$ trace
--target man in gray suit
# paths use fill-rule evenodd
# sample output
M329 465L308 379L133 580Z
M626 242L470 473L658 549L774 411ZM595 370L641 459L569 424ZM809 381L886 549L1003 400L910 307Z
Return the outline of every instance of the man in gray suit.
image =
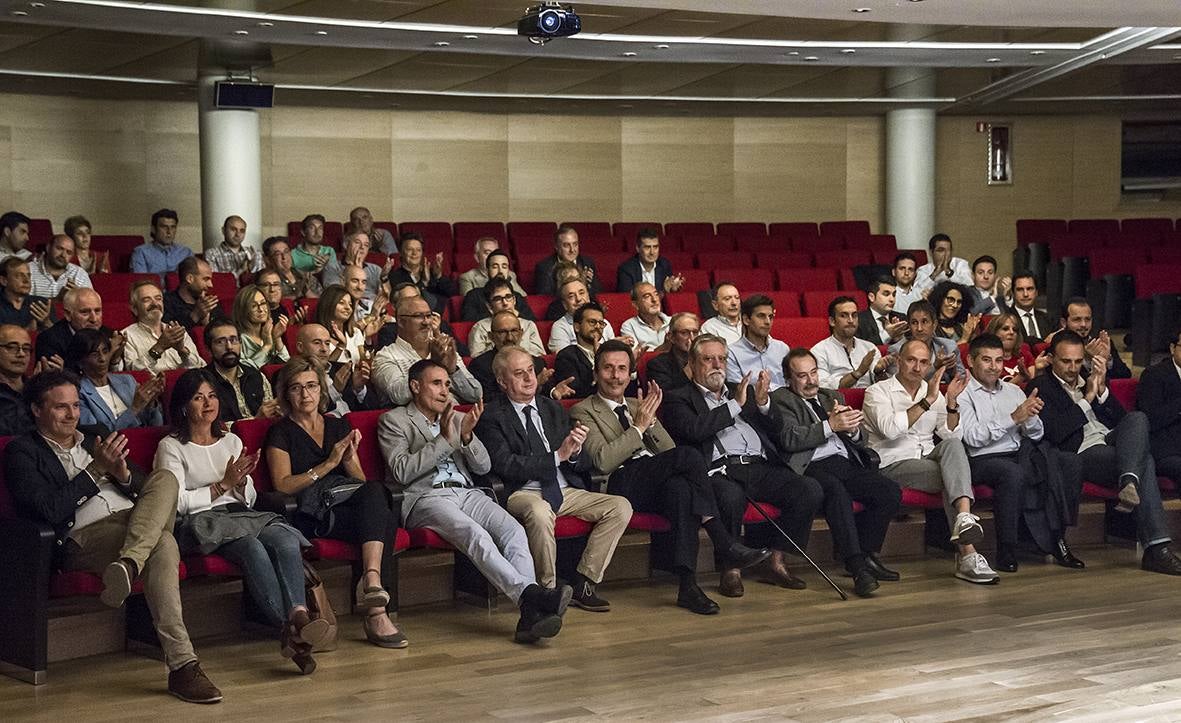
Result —
M467 556L493 585L520 606L521 614L513 640L527 644L559 633L563 615L573 592L569 585L548 590L536 584L534 567L525 531L511 515L472 484L475 475L487 474L492 468L488 452L473 432L484 408L480 400L462 415L455 412L450 399L450 377L444 365L426 358L415 363L409 370L410 403L380 416L378 440L391 477L404 493L403 509L406 526L430 528Z

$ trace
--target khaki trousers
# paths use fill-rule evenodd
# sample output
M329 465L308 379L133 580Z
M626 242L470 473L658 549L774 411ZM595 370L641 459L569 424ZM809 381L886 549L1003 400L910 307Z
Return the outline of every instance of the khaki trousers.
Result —
M632 515L632 505L626 498L616 495L597 493L570 487L563 489L563 502L556 515L549 503L543 499L539 490L518 490L507 499L507 509L525 528L539 584L552 589L556 584L556 558L557 548L554 530L556 516L571 516L593 523L586 547L577 567L578 572L594 583L599 584Z
M172 473L161 469L153 472L142 482L134 507L116 513L76 531L66 543L65 569L86 571L101 574L110 563L125 558L134 562L143 582L144 592L168 667L175 670L197 659L183 620L178 578L179 552L172 531L177 511L178 481Z

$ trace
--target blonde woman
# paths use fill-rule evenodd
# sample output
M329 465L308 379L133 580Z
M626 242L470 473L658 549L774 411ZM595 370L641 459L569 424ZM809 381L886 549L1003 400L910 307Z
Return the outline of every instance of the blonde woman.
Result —
M272 321L270 306L263 291L255 285L247 285L240 289L234 299L232 311L232 320L237 329L241 345L241 362L259 370L265 365L287 362L290 356L284 344L284 334L289 321L282 315L277 323Z

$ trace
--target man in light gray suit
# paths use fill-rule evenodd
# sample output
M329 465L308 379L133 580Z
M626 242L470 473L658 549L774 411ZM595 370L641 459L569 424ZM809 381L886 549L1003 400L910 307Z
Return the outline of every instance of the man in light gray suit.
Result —
M537 585L533 562L524 529L509 513L473 485L474 476L486 474L492 469L487 449L473 433L484 407L480 400L465 414L456 414L450 398L450 377L444 365L426 358L412 365L409 372L410 403L380 416L378 439L390 476L404 493L403 508L406 527L432 529L466 556L494 586L518 604L522 613L513 639L526 644L557 635L572 594L570 585L549 590Z

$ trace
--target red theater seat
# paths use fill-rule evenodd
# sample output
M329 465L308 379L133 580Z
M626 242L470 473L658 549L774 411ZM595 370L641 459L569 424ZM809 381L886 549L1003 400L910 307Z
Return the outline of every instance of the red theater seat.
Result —
M773 301L776 318L797 318L802 316L801 306L800 302L801 298L799 293L794 291L766 291L762 293L768 297Z
M836 270L827 268L818 268L814 269L780 269L776 272L778 289L802 292L807 291L833 289L838 287L838 275Z
M815 253L814 258L815 266L819 268L851 269L856 266L870 264L872 259L870 250L844 249L846 250L822 251Z
M528 221L526 222L508 222L507 227L507 236L514 241L529 238L538 238L543 239L552 245L553 237L557 229L557 223L550 221Z
M634 512L628 524L628 529L652 532L666 532L671 530L671 525L667 519L657 514L652 513Z
M666 234L664 227L661 223L653 222L617 222L613 224L612 231L613 235L626 241L634 245L638 233L642 230L653 230L663 238Z
M843 296L852 296L857 303L859 310L864 310L867 306L867 300L863 294L850 294L846 291L836 290L829 290L825 291L804 291L803 296L803 308L806 316L828 319L828 306L835 298Z
M779 238L785 238L796 240L818 238L820 234L818 224L814 222L781 222L779 223L771 223L768 228L770 237Z
M767 228L765 224L758 222L729 222L731 223L717 223L716 232L718 236L728 236L735 239L740 238L767 237Z
M834 236L846 239L865 239L871 236L869 221L855 220L853 221L832 221L819 223L820 236Z
M764 251L755 253L755 264L758 268L774 270L811 268L813 264L813 258L811 254L786 251Z
M455 222L452 226L454 237L454 246L457 252L473 251L476 240L483 237L491 237L497 239L499 245L503 247L507 245L508 238L506 233L504 224L499 222L487 221L483 222Z
M425 241L425 247L431 253L442 251L450 251L454 246L452 229L450 223L435 221L406 221L399 224L400 233L414 232L419 233Z
M766 518L755 508L755 504L769 517L773 520L777 519L781 512L777 507L765 502L750 503L749 500L745 509L742 522L747 525L766 522Z
M773 338L779 339L792 347L806 347L810 348L818 342L828 337L831 332L826 318L777 318L773 321L771 334Z
M385 479L386 464L380 449L377 430L380 417L386 410L370 410L347 413L345 418L353 428L361 433L361 441L358 446L357 453L358 460L367 480L381 481Z
M730 269L746 269L753 266L752 254L747 252L725 251L703 251L696 254L697 268L703 270Z
M711 277L715 285L724 280L735 284L742 294L744 298L752 294L771 290L775 288L773 271L759 268L729 268L718 268L712 272Z
M1067 224L1065 220L1059 219L1019 219L1016 223L1017 240L1019 245L1027 245L1031 243L1046 243L1054 236L1067 233Z
M414 528L406 530L408 537L408 543L411 548L423 548L443 550L451 550L456 549L435 531L428 528Z

